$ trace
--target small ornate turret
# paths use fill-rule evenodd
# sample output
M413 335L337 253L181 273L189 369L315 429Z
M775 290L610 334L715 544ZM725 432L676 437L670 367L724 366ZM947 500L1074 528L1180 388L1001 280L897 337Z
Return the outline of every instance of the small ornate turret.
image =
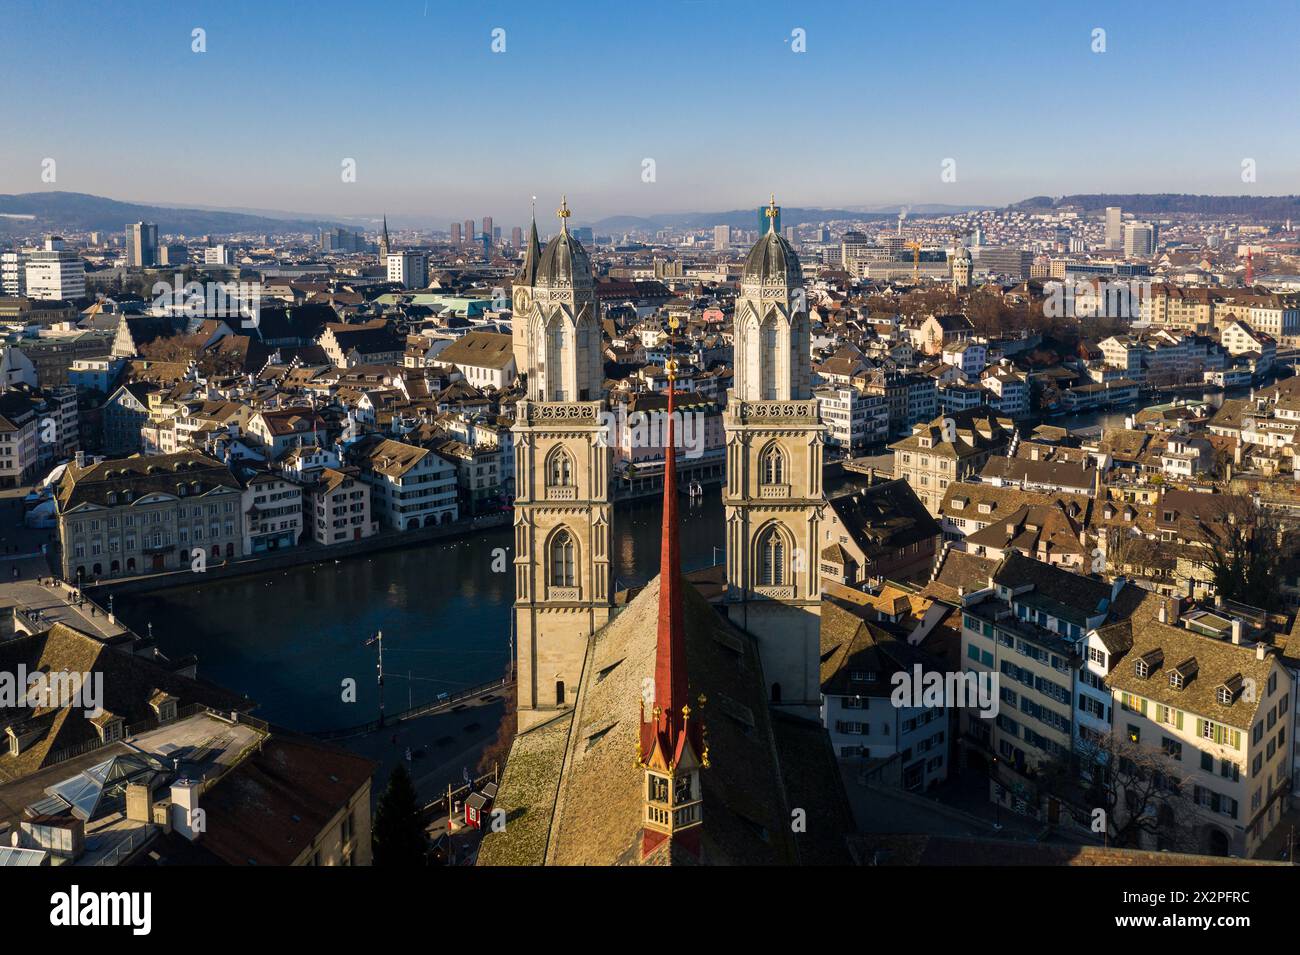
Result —
M700 771L708 766L708 752L701 719L689 704L676 485L674 398L677 363L671 356L666 363L668 382L667 426L665 432L664 490L658 625L654 677L647 679L643 691L638 760L645 772L642 850L643 858L669 839L697 856L700 850L700 829L703 819ZM669 324L674 332L679 323L674 317ZM701 709L706 700L701 694L696 701Z

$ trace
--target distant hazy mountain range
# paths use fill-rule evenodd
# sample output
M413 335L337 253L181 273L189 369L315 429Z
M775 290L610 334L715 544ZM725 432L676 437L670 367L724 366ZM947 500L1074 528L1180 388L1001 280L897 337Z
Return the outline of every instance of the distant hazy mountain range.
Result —
M757 203L753 209L722 212L665 214L646 217L625 215L608 217L589 224L598 233L618 233L634 231L653 231L665 228L690 229L707 229L719 225L727 225L734 228L757 229L763 223ZM780 208L782 227L837 220L861 220L896 217L897 209L889 213L871 213L842 209L821 209L784 206Z
M1219 216L1238 216L1265 219L1300 218L1300 196L1230 196L1175 194L1080 194L1060 197L1036 196L1009 207L1020 211L1032 211L1073 208L1079 211L1098 212L1109 206L1119 206L1126 212L1155 215L1185 213Z
M340 223L323 219L282 219L240 212L129 203L87 194L53 191L0 196L0 233L23 234L68 231L122 231L127 223L142 221L157 223L161 234L182 234L190 236L244 232L306 231L322 227L334 227Z
M305 215L254 210L217 209L131 203L86 194L54 191L0 196L0 234L37 236L49 232L122 231L127 223L143 220L156 223L161 234L197 235L260 232L306 231L341 226L355 230L375 226L369 217L317 218ZM1006 208L1025 211L1071 208L1090 213L1115 205L1136 214L1194 213L1267 219L1300 218L1300 196L1205 196L1178 194L1083 194L1058 197L1036 196ZM665 228L706 229L719 225L752 230L762 225L757 202L754 208L723 212L679 213L644 216L619 215L584 224L599 233L652 232ZM782 226L794 226L836 220L891 220L905 207L909 217L950 214L995 207L918 204L910 207L884 206L833 209L781 207ZM418 216L401 216L409 227L417 227ZM444 222L425 221L424 228L442 229Z

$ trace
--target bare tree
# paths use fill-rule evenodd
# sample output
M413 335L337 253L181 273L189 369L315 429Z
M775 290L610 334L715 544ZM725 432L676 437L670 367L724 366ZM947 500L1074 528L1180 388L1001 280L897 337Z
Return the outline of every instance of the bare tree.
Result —
M1103 834L1108 845L1124 848L1155 848L1194 852L1198 842L1194 808L1186 793L1191 786L1173 758L1164 752L1142 745L1117 733L1082 741L1068 760L1055 762L1043 770L1044 780L1073 803L1090 808L1092 831Z
M1233 494L1215 494L1215 509L1198 516L1192 541L1204 553L1198 563L1210 572L1216 595L1262 609L1274 609L1280 600L1279 583L1280 565L1292 548L1292 537L1273 514L1263 508L1250 496Z

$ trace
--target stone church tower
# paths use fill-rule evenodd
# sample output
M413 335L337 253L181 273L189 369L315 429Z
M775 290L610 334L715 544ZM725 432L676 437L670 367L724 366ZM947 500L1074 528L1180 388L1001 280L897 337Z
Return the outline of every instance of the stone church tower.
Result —
M387 258L391 250L391 245L386 220L386 213L383 219L383 225L378 244L378 264L386 269L387 267Z
M771 703L814 712L819 706L820 609L819 538L826 502L822 485L823 427L811 389L810 329L800 264L792 247L775 229L777 211L774 200L767 211L769 229L747 255L735 310L734 379L724 418L727 452L727 477L723 495L726 524L728 617L738 626L756 637Z
M969 250L959 239L952 263L952 288L955 295L959 296L963 290L967 290L971 287L972 269L972 257Z
M610 566L611 504L609 486L612 451L602 431L603 369L594 282L588 253L569 231L567 202L559 209L562 231L540 251L533 222L523 269L513 285L512 331L520 368L527 376L526 397L518 402L513 430L516 456L515 551L519 730L523 730L573 705L589 638L609 620L612 597Z

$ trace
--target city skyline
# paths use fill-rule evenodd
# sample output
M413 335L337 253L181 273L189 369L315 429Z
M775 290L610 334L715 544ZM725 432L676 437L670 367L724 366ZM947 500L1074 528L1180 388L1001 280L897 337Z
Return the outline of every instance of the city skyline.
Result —
M993 19L961 6L786 11L773 4L746 5L689 1L631 14L582 4L561 18L546 9L466 11L415 1L382 16L332 3L311 20L260 7L255 22L240 5L175 10L151 6L128 14L73 3L57 26L39 19L38 4L14 6L15 29L0 41L0 77L41 91L10 103L17 142L0 160L0 177L9 192L75 191L146 203L284 211L307 216L372 217L386 210L438 222L491 213L504 225L526 221L531 195L545 216L563 191L580 218L745 208L774 190L789 207L1000 206L1039 194L1154 192L1272 195L1300 192L1299 134L1274 122L1273 99L1219 79L1206 63L1280 58L1294 10L1280 4L1223 12L1200 3L1168 10L1103 5L1084 12L1021 6L1018 17ZM105 108L94 52L103 44L155 53L112 63L113 108ZM1154 68L1162 80L1158 111L1128 118ZM58 41L65 55L52 71L36 52ZM226 90L226 97L195 103L187 91L197 87ZM1235 135L1206 135L1216 116L1231 116ZM317 122L316 115L355 115L358 123ZM46 158L57 163L54 182L42 178ZM49 96L62 103L56 116L40 106ZM355 181L342 181L348 159L355 161ZM490 105L487 114L467 114L469 103ZM1243 180L1243 161L1253 160L1253 181ZM915 43L918 17L931 32ZM147 158L161 147L167 161Z

